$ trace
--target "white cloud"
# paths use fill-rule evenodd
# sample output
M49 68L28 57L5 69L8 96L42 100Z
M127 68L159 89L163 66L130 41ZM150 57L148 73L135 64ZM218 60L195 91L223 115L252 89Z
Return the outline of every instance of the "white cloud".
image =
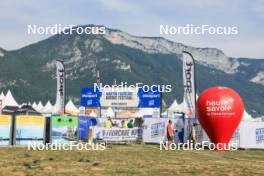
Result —
M142 12L142 6L137 5L139 4L135 4L131 3L134 1L118 0L98 0L98 2L106 8L106 9L120 12L125 12L134 14L140 12Z

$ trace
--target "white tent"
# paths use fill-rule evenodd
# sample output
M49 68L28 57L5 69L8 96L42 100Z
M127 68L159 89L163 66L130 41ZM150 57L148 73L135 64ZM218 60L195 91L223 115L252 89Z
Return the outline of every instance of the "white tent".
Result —
M92 110L90 114L88 115L91 117L97 117L97 114Z
M37 105L36 110L40 112L44 107L41 101L39 101L39 103Z
M36 102L33 102L32 107L36 110L37 109L37 105Z
M3 101L3 103L2 107L9 106L19 106L15 99L14 98L10 90L9 89Z
M74 104L72 101L73 100L69 100L65 107L66 111L66 113L72 114L75 115L79 114L79 110Z
M134 118L139 117L148 116L152 116L153 114L154 109L152 108L143 108L141 109L135 113L130 116Z
M184 103L183 101L181 104L178 104L176 100L175 100L168 109L167 108L168 113L181 112L185 112Z
M245 111L247 110L244 110L244 115L243 113L242 121L249 121L253 122L251 121L257 122L261 122L261 118L254 118L249 114Z
M105 113L104 116L107 117L115 117L115 114L112 108L110 106Z
M1 92L0 99L1 100L3 101L5 98L5 96L3 92Z
M39 111L46 114L51 114L52 112L53 107L51 103L50 102L49 100L44 107Z
M175 99L173 102L167 110L170 111L176 111L179 105Z
M58 113L58 109L56 104L54 104L52 108L52 114L57 114Z

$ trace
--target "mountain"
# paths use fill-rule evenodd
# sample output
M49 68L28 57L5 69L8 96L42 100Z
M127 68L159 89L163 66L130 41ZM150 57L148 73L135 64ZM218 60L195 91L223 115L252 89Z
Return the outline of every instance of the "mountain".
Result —
M118 83L122 81L132 85L138 82L146 84L157 84L166 85L171 84L173 89L172 93L164 93L163 96L167 104L170 104L175 97L180 102L183 96L181 51L184 49L192 53L196 61L197 85L198 93L211 86L228 86L238 91L244 100L247 111L254 116L259 116L264 115L264 59L231 58L225 55L221 50L214 48L197 48L174 42L158 37L140 37L134 36L119 30L106 28L106 33L103 35L92 35L74 33L70 35L66 34L58 34L36 43L27 46L17 50L7 51L0 47L0 91L6 91L10 88L19 103L40 100L44 101L51 100L54 104L56 86L55 69L56 59L64 60L66 68L66 89L68 98L73 98L75 102L79 102L81 88L85 86L92 86L96 79L96 70L100 71L101 80L103 84L112 84L115 78Z

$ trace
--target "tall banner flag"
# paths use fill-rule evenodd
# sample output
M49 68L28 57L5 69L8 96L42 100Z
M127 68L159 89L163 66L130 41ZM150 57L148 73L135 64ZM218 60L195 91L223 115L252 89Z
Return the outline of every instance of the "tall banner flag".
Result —
M195 118L195 112L196 96L195 77L195 64L193 56L188 52L184 51L183 52L183 77L184 95L184 99L186 110L186 114L185 114L187 118Z
M65 70L64 66L63 61L57 60L57 65L56 63L57 71L56 69L57 79L57 87L56 102L57 114L64 114L65 110Z

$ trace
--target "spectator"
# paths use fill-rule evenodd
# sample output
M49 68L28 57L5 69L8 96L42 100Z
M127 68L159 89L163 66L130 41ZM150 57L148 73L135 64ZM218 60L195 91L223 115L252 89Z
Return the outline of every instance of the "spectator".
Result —
M196 129L195 128L197 125L197 123L193 123L192 129L191 132L191 139L194 145L197 143Z
M121 124L121 128L127 128L127 126L124 119L123 121L122 119Z
M112 128L113 124L111 118L109 116L108 118L104 123L104 127L107 128Z
M169 119L166 130L167 132L167 141L168 139L167 147L168 149L168 147L173 141L173 130L172 121L170 120Z
M134 127L132 118L127 125L128 128L133 128Z

